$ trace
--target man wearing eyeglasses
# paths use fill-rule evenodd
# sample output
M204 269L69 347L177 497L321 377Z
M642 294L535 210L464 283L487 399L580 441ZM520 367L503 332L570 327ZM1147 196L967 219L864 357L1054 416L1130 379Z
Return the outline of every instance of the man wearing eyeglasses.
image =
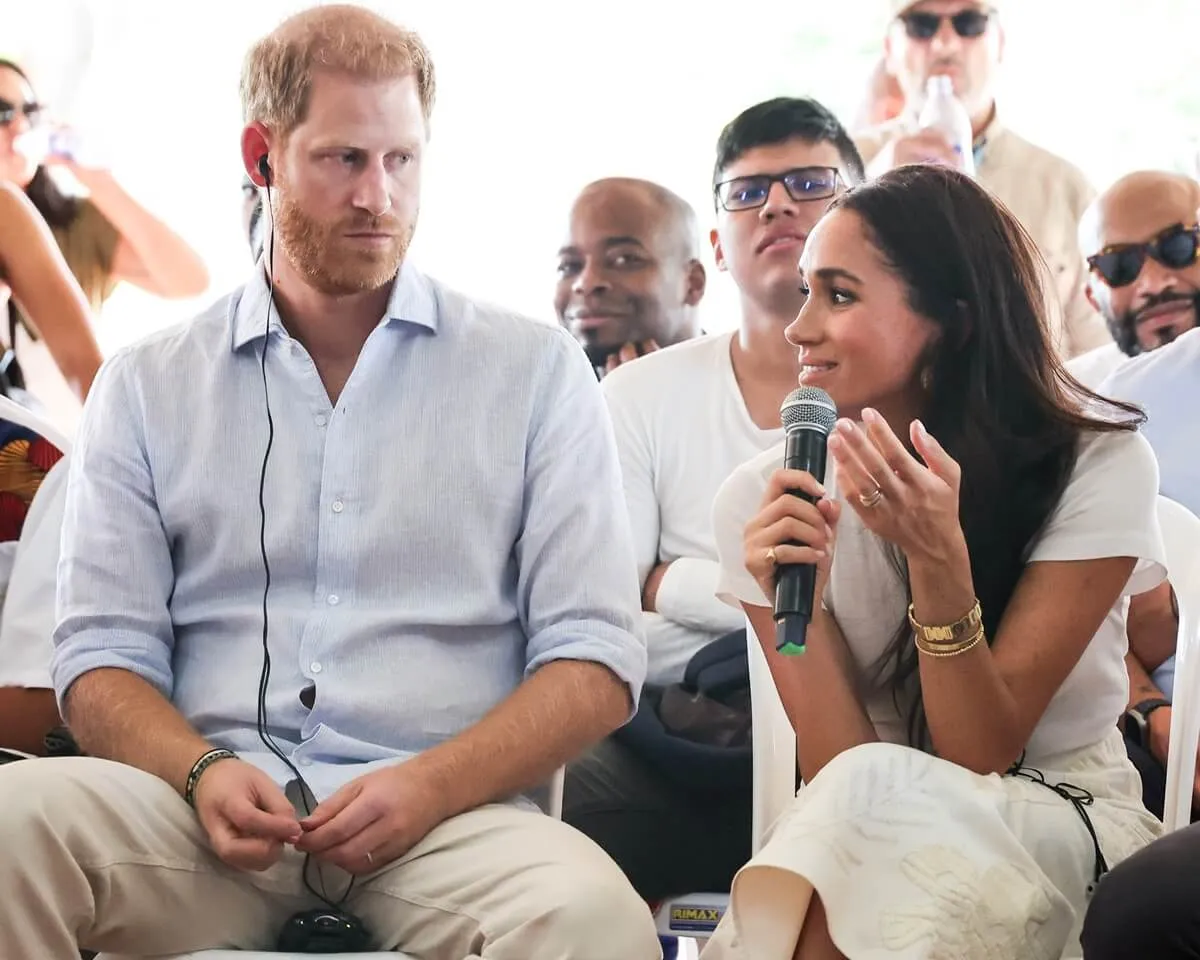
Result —
M733 874L749 857L750 779L724 774L708 752L701 760L674 742L664 747L664 725L656 727L664 687L679 683L702 649L706 657L728 648L745 655L744 618L715 598L718 564L710 514L717 489L736 466L782 440L779 406L798 381L798 357L782 336L804 303L796 267L807 236L834 196L863 177L862 162L847 132L829 110L812 100L779 98L752 106L727 125L719 137L712 185L716 224L710 235L718 269L731 277L740 295L740 317L736 331L691 339L619 367L601 381L616 435L643 596L643 617L649 657L648 692L633 723L567 770L563 818L593 838L618 862L641 895L651 901L696 890L727 890Z
M928 78L938 75L951 76L955 93L971 116L976 174L980 182L1009 207L1033 237L1048 264L1053 279L1050 315L1054 342L1065 359L1111 342L1104 323L1086 299L1084 271L1075 236L1080 217L1094 193L1081 172L1069 162L1022 138L1001 124L993 95L1004 48L1004 37L998 14L1003 0L885 0L890 20L884 43L888 71L897 79L907 104L901 117L857 134L856 141L872 176L907 163L933 162L956 166L959 162L948 139L937 130L917 129L915 121L923 104Z

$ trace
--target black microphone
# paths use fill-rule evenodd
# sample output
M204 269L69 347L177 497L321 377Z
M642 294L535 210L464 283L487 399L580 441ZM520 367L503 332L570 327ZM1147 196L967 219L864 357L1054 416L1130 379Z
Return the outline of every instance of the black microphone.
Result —
M788 395L781 407L781 419L786 433L784 469L806 471L820 483L824 480L828 436L837 421L837 408L826 391L813 387L800 387ZM804 653L807 627L812 617L817 567L812 564L783 564L777 568L774 616L777 625L776 648L781 654L794 655ZM796 490L791 493L811 503L817 499L806 493Z

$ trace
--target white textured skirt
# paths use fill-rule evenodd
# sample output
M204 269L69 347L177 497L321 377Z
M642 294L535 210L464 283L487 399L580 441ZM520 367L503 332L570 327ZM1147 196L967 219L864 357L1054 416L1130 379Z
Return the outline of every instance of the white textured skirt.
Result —
M1115 728L1104 740L1082 750L1025 761L1026 776L980 775L917 750L886 743L863 744L836 757L801 792L773 828L764 848L735 876L729 912L702 954L703 960L791 960L813 891L821 897L833 943L850 960L1055 960L1080 956L1079 933L1098 863L1114 865L1160 836L1163 826L1142 806L1140 778L1128 759L1121 734Z

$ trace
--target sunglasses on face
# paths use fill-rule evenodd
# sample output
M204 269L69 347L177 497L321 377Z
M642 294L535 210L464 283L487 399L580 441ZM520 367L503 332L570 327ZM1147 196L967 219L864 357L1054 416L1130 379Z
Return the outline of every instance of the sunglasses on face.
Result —
M730 212L735 212L759 208L766 204L773 185L777 182L782 183L789 197L796 202L830 199L836 192L841 178L836 168L826 167L803 167L789 170L780 174L763 174L733 178L718 184L714 189L715 197L722 208Z
M23 114L31 125L36 125L39 121L44 110L43 105L36 102L32 102L21 104L14 104L0 98L0 127L5 127L11 125L19 114Z
M1127 286L1136 280L1143 268L1147 255L1169 269L1181 269L1195 264L1200 250L1200 226L1185 227L1179 224L1166 229L1146 243L1118 244L1107 247L1087 259L1088 266L1101 277L1110 288L1117 288Z
M979 9L966 9L949 17L926 11L916 11L905 13L900 18L910 39L921 41L929 41L940 31L943 20L948 19L959 38L970 39L978 38L986 32L992 15L990 11Z

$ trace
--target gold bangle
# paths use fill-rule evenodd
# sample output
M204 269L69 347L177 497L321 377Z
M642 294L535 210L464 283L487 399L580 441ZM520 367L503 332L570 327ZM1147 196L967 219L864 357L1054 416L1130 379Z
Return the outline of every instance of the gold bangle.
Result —
M916 638L916 646L920 652L930 657L943 658L956 656L969 650L976 646L985 636L985 631L981 628L969 637L954 644L931 644L919 635Z
M982 626L982 616L980 604L977 599L970 611L958 620L948 625L931 626L923 624L916 620L911 602L908 609L908 619L915 633L929 644L942 645L956 643L972 636Z

